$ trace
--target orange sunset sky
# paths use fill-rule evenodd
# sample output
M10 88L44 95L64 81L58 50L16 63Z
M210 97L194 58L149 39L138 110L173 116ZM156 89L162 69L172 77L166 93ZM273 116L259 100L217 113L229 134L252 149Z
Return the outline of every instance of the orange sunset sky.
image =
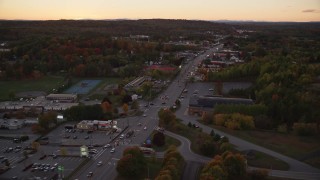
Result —
M210 20L244 20L267 21L320 21L320 0L0 0L0 19L4 19L13 20L17 19L34 20L47 20L70 19L118 19L122 18L137 19L149 19L153 18L174 19L187 19Z

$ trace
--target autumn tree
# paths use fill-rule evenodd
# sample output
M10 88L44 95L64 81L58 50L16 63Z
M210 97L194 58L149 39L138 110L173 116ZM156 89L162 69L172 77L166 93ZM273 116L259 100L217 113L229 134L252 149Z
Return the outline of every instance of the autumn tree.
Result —
M31 144L32 149L38 150L38 149L40 146L39 142L33 141Z
M123 157L119 160L116 168L119 174L124 177L131 178L136 178L140 177L143 172L145 172L146 164L146 160L143 153L139 148L140 147L134 146L136 147L130 147L125 149L123 153Z
M127 115L128 113L129 108L128 104L124 103L122 106L122 108L125 114Z
M51 124L56 124L57 122L57 113L50 111L52 112L48 112L43 114L38 117L38 120L39 124L42 128L46 129L46 130L50 128Z
M159 126L167 128L172 128L177 122L175 114L169 109L160 109L159 113L158 111L159 121Z
M228 174L228 178L230 179L234 179L236 178L240 179L245 177L246 173L246 161L242 154L237 153L235 154L228 151L222 155L223 159L223 164L225 168L226 173Z
M170 146L165 153L162 167L158 175L155 179L157 180L168 179L180 179L181 177L182 172L184 164L184 160L180 153L177 150L175 146Z
M202 170L201 174L200 175L200 179L217 179L226 180L227 178L227 174L224 169L223 162L223 160L221 156L220 155L216 155L210 162L206 164Z
M220 179L224 180L231 179L245 179L246 175L246 161L244 157L240 154L235 154L230 152L226 152L222 154L224 155L216 155L210 162L206 164L202 170L200 177L200 179Z

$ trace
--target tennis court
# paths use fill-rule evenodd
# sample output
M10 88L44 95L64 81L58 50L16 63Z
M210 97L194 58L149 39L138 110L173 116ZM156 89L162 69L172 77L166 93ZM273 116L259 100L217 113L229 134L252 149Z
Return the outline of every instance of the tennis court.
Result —
M100 80L82 80L65 91L64 92L64 93L71 94L87 94L102 81Z

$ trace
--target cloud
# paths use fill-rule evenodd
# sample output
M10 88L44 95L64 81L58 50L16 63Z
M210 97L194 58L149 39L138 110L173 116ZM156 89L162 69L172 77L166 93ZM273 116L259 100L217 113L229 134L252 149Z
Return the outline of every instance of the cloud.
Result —
M305 13L320 13L320 10L312 9L306 9L301 12Z

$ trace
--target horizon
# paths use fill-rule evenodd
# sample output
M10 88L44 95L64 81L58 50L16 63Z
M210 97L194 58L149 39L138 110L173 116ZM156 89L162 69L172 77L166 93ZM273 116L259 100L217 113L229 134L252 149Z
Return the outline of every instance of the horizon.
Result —
M66 19L71 20L110 20L127 19L131 20L144 19L178 19L191 20L214 21L244 21L267 22L320 22L320 0L268 0L270 1L256 0L233 0L223 1L205 0L191 1L187 2L180 0L176 0L172 2L168 0L156 1L151 2L147 0L133 0L129 1L123 0L70 0L66 1L62 0L57 0L53 1L49 0L0 0L0 19L5 20L31 20L35 21L58 20Z
M156 18L132 19L130 18L117 18L113 19L0 19L0 21L129 21L148 20L177 20L196 21L216 22L227 23L237 22L242 23L320 23L320 20L318 21L274 21L254 20L233 20L225 19L213 20L193 19L176 19Z

